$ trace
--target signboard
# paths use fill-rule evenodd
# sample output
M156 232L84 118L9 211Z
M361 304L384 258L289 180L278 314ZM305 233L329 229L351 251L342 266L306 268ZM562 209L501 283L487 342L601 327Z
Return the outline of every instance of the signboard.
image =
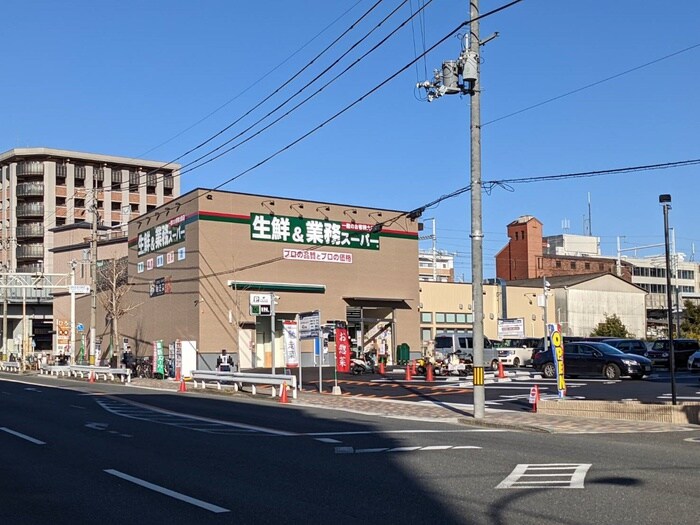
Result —
M160 296L172 293L172 279L170 275L169 276L156 279L150 283L149 292L149 297L151 298Z
M308 219L301 217L294 217L251 213L251 240L257 240L310 245L343 247L347 248L379 250L379 233L372 233L372 225L314 219Z
M81 323L77 323L76 328L77 331L79 332L83 332L84 330L84 325Z
M498 319L498 339L515 338L525 338L525 325L524 318L514 318L510 319Z
M283 251L283 259L289 260L319 262L352 264L352 253L347 253L331 252L315 250L301 249L287 249L286 247Z
M164 375L164 363L163 344L163 340L158 340L153 342L153 366L152 370L154 374L159 374Z
M271 316L271 305L250 305L250 316Z
M185 241L185 216L181 215L172 219L167 223L161 224L139 233L137 243L137 254L139 257L168 247Z
M90 285L84 284L80 285L69 285L69 293L76 294L87 294L91 292L91 288Z
M272 293L251 293L249 301L250 305L272 305Z
M298 333L298 329L296 321L290 320L284 320L283 323L284 345L285 363L287 368L297 368L299 364L298 343L297 339Z
M340 321L336 323L335 333L336 353L336 367L339 372L348 373L350 372L350 347L347 327L345 323Z
M66 347L69 346L70 340L70 321L66 320L62 320L58 319L56 323L57 323L56 329L57 339L57 349L58 353L66 353Z
M299 313L299 338L303 340L310 339L315 339L319 337L321 329L320 318L320 312L318 311Z
M557 386L558 394L560 398L565 397L566 393L564 358L564 344L559 325L551 323L547 325L547 329L553 354L556 372Z

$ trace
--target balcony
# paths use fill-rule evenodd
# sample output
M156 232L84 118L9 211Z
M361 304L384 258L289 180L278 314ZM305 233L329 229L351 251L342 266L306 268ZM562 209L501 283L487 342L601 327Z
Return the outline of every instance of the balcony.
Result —
M17 238L43 237L44 233L44 225L41 221L37 223L31 223L21 224L17 226L16 233Z
M27 264L18 265L16 269L16 273L36 273L43 272L43 263L31 263Z
M44 203L18 203L16 210L16 215L18 218L39 217L43 218L44 214Z
M41 182L24 182L16 184L16 193L17 197L42 197L44 194L44 184Z
M24 161L18 163L16 169L16 174L18 177L29 176L44 176L44 166L43 162L39 161Z
M43 243L33 243L21 245L17 247L16 255L18 260L29 259L39 259L43 258L44 254L44 247Z

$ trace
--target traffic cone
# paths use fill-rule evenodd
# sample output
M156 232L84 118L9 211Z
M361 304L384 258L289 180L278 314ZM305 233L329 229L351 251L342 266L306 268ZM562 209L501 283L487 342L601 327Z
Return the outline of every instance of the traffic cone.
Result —
M503 364L499 359L498 364L498 372L497 377L500 378L506 378L506 376L504 370Z
M89 383L95 383L95 378L94 371L91 371L89 377Z
M410 365L407 364L406 367L406 371L405 380L407 381L411 381L412 379L411 369Z
M284 382L281 388L280 399L280 403L289 403L288 397L287 394L287 387L286 382Z
M412 367L411 373L415 375L417 373L416 362L414 359L411 363L411 369Z
M430 382L434 381L433 366L432 364L428 363L426 367L426 376L425 380Z
M186 384L185 383L184 379L181 378L179 387L178 392L187 392Z
M380 361L379 366L379 371L380 375L384 375L385 373L385 365L383 361Z

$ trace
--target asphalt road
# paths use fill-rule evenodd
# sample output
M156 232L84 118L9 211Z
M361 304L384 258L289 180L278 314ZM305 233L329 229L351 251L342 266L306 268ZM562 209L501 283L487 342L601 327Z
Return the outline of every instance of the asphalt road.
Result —
M651 434L597 435L550 435L381 418L204 394L191 396L110 385L80 383L37 377L18 380L0 379L0 523L16 524L111 523L432 523L546 524L697 523L697 473L700 466L700 431Z
M470 376L464 377L457 376L436 378L434 382L427 383L421 375L406 382L404 373L389 373L384 376L369 374L354 376L350 374L338 374L338 380L341 390L350 394L418 402L439 402L469 405L473 403L473 389ZM578 399L599 400L635 400L654 403L671 401L670 377L668 371L661 370L642 380L623 378L616 380L588 377L566 378L567 396ZM528 377L527 373L534 373L532 369L518 369L523 375L514 376L515 380L502 382L489 382L489 377L492 373L487 374L486 401L488 407L512 410L529 410L529 394L533 384L538 386L541 398L554 398L558 396L555 380L539 379ZM700 376L686 371L679 371L676 378L677 401L700 402ZM304 370L304 384L308 389L318 389L318 377ZM324 390L329 392L335 382L332 369L324 370Z

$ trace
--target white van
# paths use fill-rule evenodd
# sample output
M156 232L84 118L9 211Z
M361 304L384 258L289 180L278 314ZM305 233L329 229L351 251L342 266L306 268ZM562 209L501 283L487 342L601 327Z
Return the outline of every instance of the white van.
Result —
M467 357L473 361L473 336L471 332L468 333L463 332L459 333L441 333L436 335L435 340L435 359L444 359L449 354L454 352L461 353L463 357ZM494 370L498 369L498 354L497 349L493 348L492 342L488 338L484 337L483 366Z

